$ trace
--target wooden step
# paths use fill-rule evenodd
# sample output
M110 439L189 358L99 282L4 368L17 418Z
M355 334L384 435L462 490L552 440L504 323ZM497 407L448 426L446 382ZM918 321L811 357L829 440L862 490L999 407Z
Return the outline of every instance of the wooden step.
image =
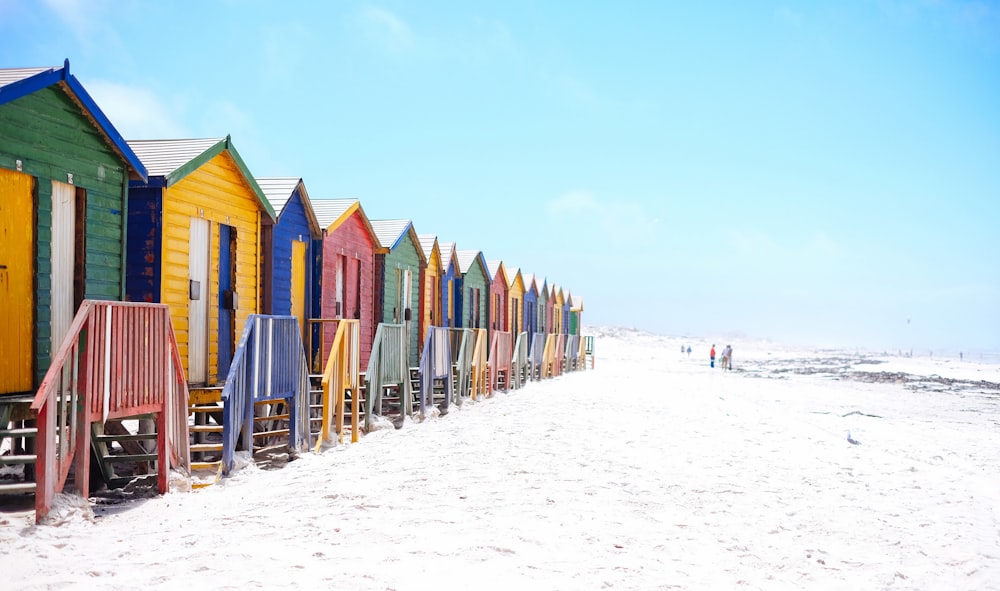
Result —
M219 452L223 451L223 445L220 441L219 443L196 443L188 445L190 453Z
M28 455L6 455L0 456L0 464L4 465L21 464L29 464L36 463L37 459L37 455L32 454Z
M33 437L37 436L37 428L15 428L13 429L0 429L0 438L7 437Z
M121 454L109 455L102 458L105 462L119 462L123 463L128 462L132 463L137 462L141 462L156 461L158 457L156 453L150 454Z
M0 495L7 494L12 494L31 493L35 492L37 486L35 482L21 482L17 483L6 483L0 484Z
M214 471L218 469L221 465L221 460L217 461L212 461L208 462L204 461L192 461L190 464L192 471L198 470L205 471Z
M93 441L108 443L106 442L126 441L149 440L157 440L157 433L139 433L141 434L117 435L92 435Z
M223 425L189 425L189 431L197 433L219 433L223 432Z
M204 413L223 412L223 406L208 405L189 405L189 413Z
M252 434L254 438L262 437L279 436L284 436L286 437L290 434L288 429L281 429L277 430L256 432Z
M254 417L254 421L280 420L287 420L291 417L287 413L285 414Z

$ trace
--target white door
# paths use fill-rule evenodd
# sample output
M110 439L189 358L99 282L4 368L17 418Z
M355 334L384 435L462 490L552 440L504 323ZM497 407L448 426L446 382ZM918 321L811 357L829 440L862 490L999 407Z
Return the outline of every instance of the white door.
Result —
M52 185L52 230L51 253L51 355L55 356L73 320L75 251L76 233L75 223L76 213L75 186L53 180Z
M209 259L210 221L191 217L189 245L189 298L188 321L188 381L195 384L206 384L208 375L208 352L209 274Z

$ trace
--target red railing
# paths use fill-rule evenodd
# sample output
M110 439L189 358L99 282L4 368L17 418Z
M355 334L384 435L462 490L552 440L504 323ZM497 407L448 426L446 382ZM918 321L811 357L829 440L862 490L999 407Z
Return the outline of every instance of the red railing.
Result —
M85 498L89 495L90 423L150 413L156 413L158 468L158 487L161 493L168 491L168 476L170 467L189 468L187 408L188 392L167 305L86 300L82 304L52 362L30 407L38 416L37 448L36 521L40 521L49 511L55 493L62 491L70 470L74 466L76 489Z
M489 362L491 370L492 390L499 390L502 381L504 391L511 390L511 368L513 348L512 337L511 333L507 332L494 331L489 356Z

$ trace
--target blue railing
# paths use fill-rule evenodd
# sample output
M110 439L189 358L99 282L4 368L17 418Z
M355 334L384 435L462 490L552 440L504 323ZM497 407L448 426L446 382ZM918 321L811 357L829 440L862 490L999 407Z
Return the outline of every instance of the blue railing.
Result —
M452 365L451 336L447 327L432 327L428 332L425 342L420 362L420 413L426 416L426 409L435 402L433 390L435 380L444 380L444 411L448 409L453 394Z
M271 316L254 314L249 317L246 323L221 395L223 406L223 444L222 473L227 476L233 468L235 451L238 445L252 453L253 439L254 407L257 402L284 402L288 408L289 422L289 447L291 451L301 451L309 446L309 385L308 368L297 317L290 316Z

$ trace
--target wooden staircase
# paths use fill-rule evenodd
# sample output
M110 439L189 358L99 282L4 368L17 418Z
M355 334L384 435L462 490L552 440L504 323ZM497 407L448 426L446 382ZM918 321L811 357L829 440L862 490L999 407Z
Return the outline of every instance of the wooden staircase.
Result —
M189 403L188 407L189 425L192 488L202 488L216 483L221 475L223 424L222 426L221 385L210 387L189 387Z
M35 440L37 433L33 418L28 410L33 399L31 395L0 395L0 496L0 505L5 498L30 494L36 491L35 470L37 459L35 452Z

